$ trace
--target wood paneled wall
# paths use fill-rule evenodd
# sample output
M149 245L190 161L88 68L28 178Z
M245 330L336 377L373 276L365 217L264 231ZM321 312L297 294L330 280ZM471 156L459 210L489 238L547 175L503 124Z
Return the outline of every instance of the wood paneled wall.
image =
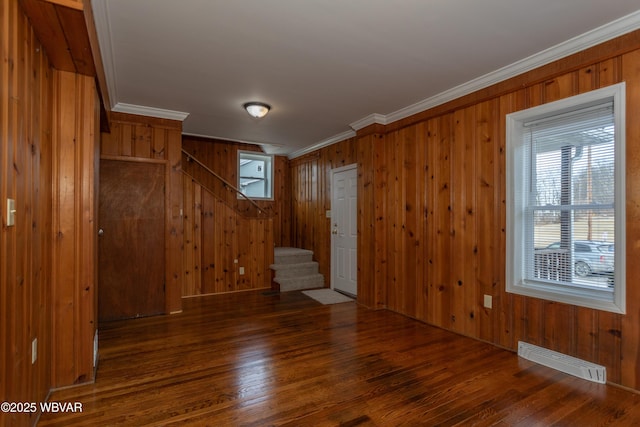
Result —
M162 119L112 112L110 132L101 134L100 158L104 159L140 162L153 162L165 164L165 240L166 250L165 267L166 289L166 313L179 312L182 308L181 296L182 286L182 246L183 242L182 209L181 133L183 124L179 121Z
M353 138L333 145L317 152L291 160L291 175L293 187L291 193L292 215L291 221L292 233L292 247L314 250L314 258L319 264L319 272L324 275L326 284L330 284L330 232L331 222L330 218L326 218L326 211L331 209L331 200L330 186L331 178L331 169L353 164L358 162L357 145ZM360 175L362 169L358 168Z
M523 340L607 366L609 381L640 390L640 267L640 248L637 243L640 238L640 179L640 129L635 118L640 114L640 32L635 32L467 96L392 124L359 131L358 137L322 149L291 162L294 244L314 250L326 275L329 263L330 224L323 214L330 206L329 184L331 168L357 161L359 174L359 212L358 301L370 307L384 307L444 328L515 350L518 340ZM621 315L505 293L505 117L508 113L620 82L627 82L627 315ZM483 308L484 294L493 296L493 309Z
M247 201L238 200L235 192L225 187L219 180L185 164L183 168L191 174L184 174L184 243L183 296L189 296L254 289L268 288L272 285L269 265L273 263L273 246L291 246L290 207L290 185L288 160L281 156L274 156L274 199L270 201L256 201L266 214L254 215ZM261 151L259 146L187 136L183 136L183 148L228 182L235 185L237 181L237 150L252 151ZM244 267L245 275L239 275L239 267Z
M0 43L2 54L0 66L0 213L1 220L0 239L0 402L10 401L19 402L44 401L51 383L51 323L52 317L51 292L51 188L52 72L49 62L28 21L15 1L1 1L0 6ZM0 413L0 425L21 426L34 424L37 414ZM7 197L16 200L16 215L15 226L7 226L6 204ZM31 343L34 338L39 339L36 363L31 364Z
M90 381L94 378L94 336L97 326L97 211L99 112L98 96L93 78L69 72L54 70L53 122L52 143L52 203L53 207L52 288L53 317L52 328L52 387L58 387Z
M273 261L274 222L272 218L249 218L241 215L204 187L185 174L184 179L184 202L185 210L184 221L183 296L191 296L266 288L271 287L271 276L269 266ZM240 268L244 268L244 274L240 275Z

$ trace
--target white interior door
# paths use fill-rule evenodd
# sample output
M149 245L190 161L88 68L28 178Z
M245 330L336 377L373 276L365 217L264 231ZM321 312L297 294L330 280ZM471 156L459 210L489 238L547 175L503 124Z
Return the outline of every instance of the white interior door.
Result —
M331 267L331 284L333 289L342 291L352 295L357 295L357 164L332 170L332 184L331 227L332 232L331 247L332 258Z

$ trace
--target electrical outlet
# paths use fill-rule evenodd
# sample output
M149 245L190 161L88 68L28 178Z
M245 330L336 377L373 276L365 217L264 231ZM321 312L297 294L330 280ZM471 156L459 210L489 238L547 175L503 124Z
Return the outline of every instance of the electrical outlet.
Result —
M489 309L492 308L492 296L490 295L486 295L485 293L484 298L484 307Z
M32 342L32 364L35 364L36 360L37 360L38 342L37 338L34 338Z
M243 267L239 267L239 273L240 275L244 275L245 273L245 268Z

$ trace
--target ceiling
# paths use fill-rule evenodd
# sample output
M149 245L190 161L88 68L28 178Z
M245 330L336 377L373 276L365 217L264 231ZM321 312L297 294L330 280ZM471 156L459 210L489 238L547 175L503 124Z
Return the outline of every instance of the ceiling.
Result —
M625 33L640 28L640 6L636 0L360 0L92 0L112 110L183 120L183 133L260 144L266 152L294 156L353 135L354 131L373 123L389 123ZM264 119L252 119L241 107L248 100L270 103L272 110Z

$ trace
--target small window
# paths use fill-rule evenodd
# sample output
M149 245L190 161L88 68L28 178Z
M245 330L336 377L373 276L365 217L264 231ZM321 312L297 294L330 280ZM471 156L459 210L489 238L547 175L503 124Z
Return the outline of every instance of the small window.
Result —
M507 115L507 291L575 305L621 313L625 313L625 192L624 83Z
M243 194L249 198L262 199L272 199L273 175L273 156L254 152L238 151L238 187Z

